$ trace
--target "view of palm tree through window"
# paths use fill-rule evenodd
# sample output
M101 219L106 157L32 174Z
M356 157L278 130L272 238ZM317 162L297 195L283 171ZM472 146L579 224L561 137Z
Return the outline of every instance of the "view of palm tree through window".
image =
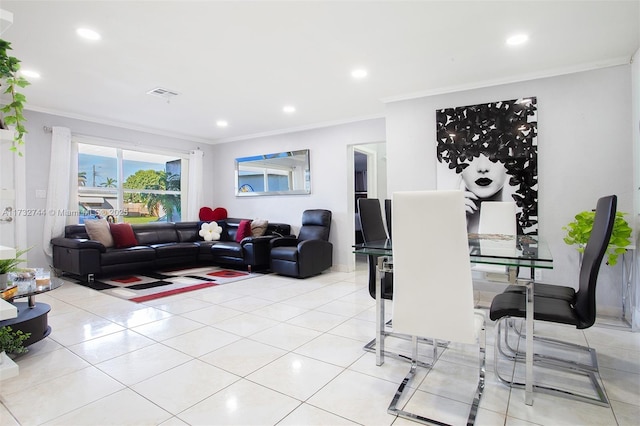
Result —
M164 155L86 144L78 144L78 187L79 223L83 223L85 219L102 217L114 222L142 223L156 221L180 221L182 208L181 179L182 161L186 161L177 156Z

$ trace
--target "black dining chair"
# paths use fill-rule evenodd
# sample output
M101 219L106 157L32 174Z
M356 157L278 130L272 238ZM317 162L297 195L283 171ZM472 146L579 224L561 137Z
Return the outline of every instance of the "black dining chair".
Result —
M392 238L392 200L390 199L385 199L385 218L387 226L387 232L390 239Z
M365 243L387 239L387 233L383 222L380 203L380 199L368 198L362 198L357 201L362 232L362 236ZM372 298L375 298L376 278L376 256L368 256L369 280L369 292ZM393 292L393 273L384 273L382 279L383 281L382 294L383 299L391 300Z
M539 284L534 285L534 320L575 326L578 330L592 327L596 319L596 287L598 275L611 235L616 213L617 199L615 195L599 198L597 203L593 228L585 249L579 275L579 287L573 302L561 297L550 297L536 296L535 289ZM576 392L543 385L534 385L534 389L542 392L559 395L608 407L608 400L601 387L596 376L598 369L595 349L559 340L536 336L536 341L549 343L553 346L575 351L581 351L590 355L592 364L582 364L575 361L576 357L574 352L572 359L565 359L554 356L537 354L533 355L534 365L583 375L589 378L598 397L587 396ZM494 297L490 309L490 319L496 321L495 356L495 371L498 378L513 387L523 387L524 384L503 378L498 371L498 355L506 355L518 362L524 360L524 354L502 343L502 334L505 329L504 343L509 341L507 333L510 328L506 326L509 319L526 317L526 294L514 292L504 292Z

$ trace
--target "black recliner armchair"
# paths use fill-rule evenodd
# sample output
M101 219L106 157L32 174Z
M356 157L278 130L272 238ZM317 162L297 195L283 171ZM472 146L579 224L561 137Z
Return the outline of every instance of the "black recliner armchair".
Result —
M333 245L328 241L330 232L332 212L328 210L316 209L303 211L302 224L297 238L292 236L276 238L271 241L271 271L283 275L300 278L305 278L319 274L332 266Z

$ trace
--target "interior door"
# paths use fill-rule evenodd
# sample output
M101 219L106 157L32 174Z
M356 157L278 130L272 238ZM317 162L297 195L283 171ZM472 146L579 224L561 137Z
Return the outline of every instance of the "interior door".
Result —
M13 131L0 130L0 245L23 249L27 248L27 229L26 192L26 156L25 147L21 146L23 155L19 155L10 151L13 135ZM22 257L28 260L28 253Z
M15 187L14 158L15 154L9 150L11 146L11 132L4 130L0 130L0 245L11 247L16 247L15 232Z

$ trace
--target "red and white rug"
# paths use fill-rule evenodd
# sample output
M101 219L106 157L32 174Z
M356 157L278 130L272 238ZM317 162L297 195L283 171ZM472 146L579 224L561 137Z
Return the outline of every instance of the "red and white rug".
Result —
M262 275L248 272L212 267L199 267L148 272L141 274L129 274L98 279L92 282L78 281L83 285L116 297L140 303L160 298L248 279Z

